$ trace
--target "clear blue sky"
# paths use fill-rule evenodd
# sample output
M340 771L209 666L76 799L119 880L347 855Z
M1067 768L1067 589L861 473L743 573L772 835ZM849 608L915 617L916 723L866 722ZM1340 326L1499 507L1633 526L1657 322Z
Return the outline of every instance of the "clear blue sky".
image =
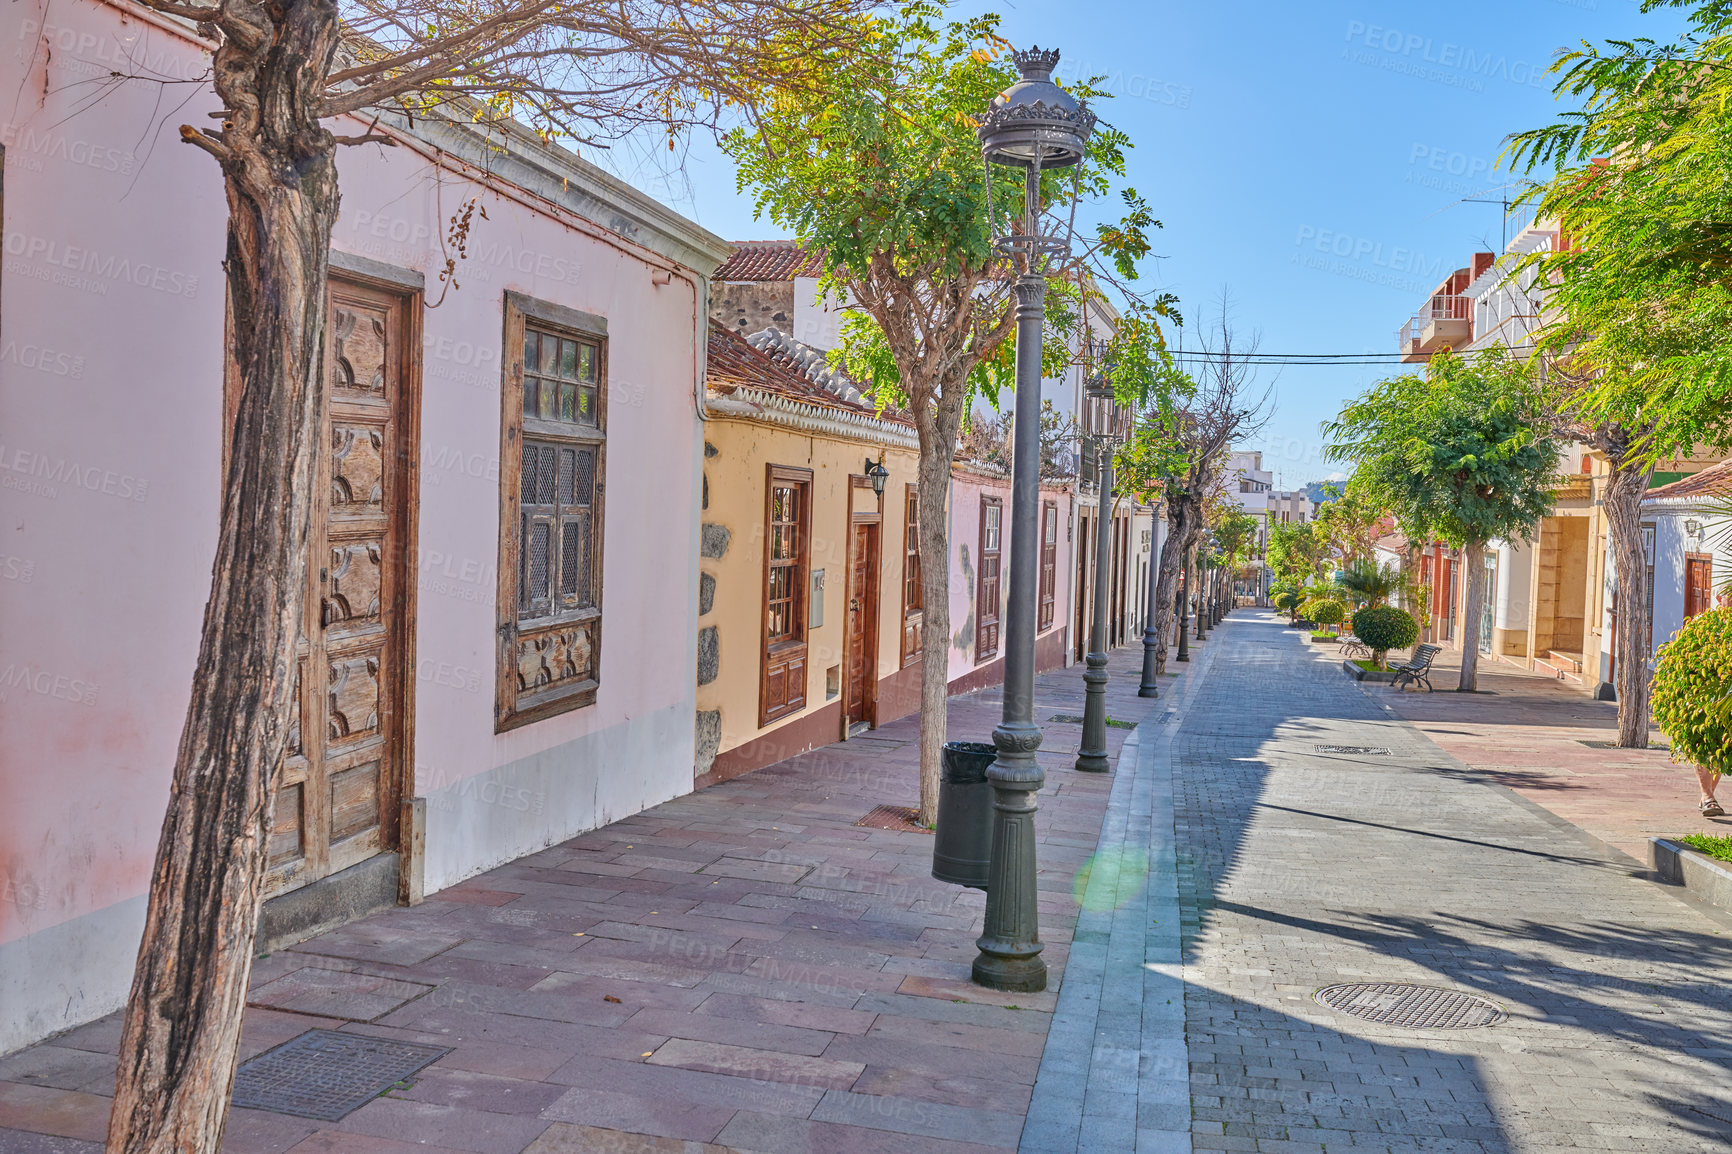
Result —
M1560 47L1638 35L1669 39L1684 25L1677 11L1642 15L1635 0L1471 0L1432 5L1385 2L1121 2L1021 0L1014 4L964 4L963 9L1001 12L1003 33L1014 43L1061 49L1060 78L1101 75L1115 98L1096 103L1099 114L1132 136L1131 180L1164 223L1144 286L1177 293L1191 331L1212 315L1225 288L1237 330L1259 333L1265 353L1392 352L1395 330L1447 273L1468 263L1472 251L1502 248L1503 210L1496 204L1459 203L1466 197L1498 197L1512 176L1493 167L1508 133L1548 122L1556 110L1547 69ZM1278 411L1259 446L1287 489L1328 476L1336 468L1322 460L1319 423L1388 369L1285 367L1275 379ZM735 192L731 164L700 144L673 178L619 156L613 168L729 240L782 235L766 222L753 221L751 199Z

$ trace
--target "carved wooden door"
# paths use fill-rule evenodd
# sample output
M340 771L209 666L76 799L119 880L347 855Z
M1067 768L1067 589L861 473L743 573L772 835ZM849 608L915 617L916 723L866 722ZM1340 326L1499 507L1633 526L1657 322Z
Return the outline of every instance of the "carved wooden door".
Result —
M413 579L402 555L412 476L407 469L405 303L400 297L333 278L330 290L326 364L328 402L319 444L320 489L313 514L305 623L297 654L298 725L293 723L280 773L268 854L270 892L291 890L395 847L406 673L401 662L404 583Z
M874 642L875 638L876 600L874 526L869 523L856 523L854 527L850 565L847 634L847 681L845 703L847 720L851 724L868 720L868 696L875 663Z

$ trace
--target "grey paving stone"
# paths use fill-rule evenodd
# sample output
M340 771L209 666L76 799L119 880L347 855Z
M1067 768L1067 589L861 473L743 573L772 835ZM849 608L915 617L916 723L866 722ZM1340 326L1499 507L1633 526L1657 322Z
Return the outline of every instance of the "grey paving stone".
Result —
M1701 1151L1732 1149L1732 1063L1724 1054L1725 1022L1732 1019L1732 932L1644 880L1637 865L1478 779L1377 703L1382 689L1364 690L1268 614L1240 614L1212 635L1215 663L1180 723L1171 758L1195 1149L1471 1151L1562 1149ZM1414 1031L1371 1024L1316 1006L1309 997L1319 986L1352 980L1417 982L1476 992L1505 1006L1510 1019L1487 1030ZM1321 757L1319 743L1387 747L1386 758Z

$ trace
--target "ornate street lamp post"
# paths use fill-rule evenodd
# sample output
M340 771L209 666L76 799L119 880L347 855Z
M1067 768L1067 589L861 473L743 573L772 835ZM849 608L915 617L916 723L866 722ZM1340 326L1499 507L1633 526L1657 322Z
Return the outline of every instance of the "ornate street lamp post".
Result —
M1099 463L1096 547L1093 583L1093 609L1089 646L1084 674L1085 698L1081 741L1075 769L1087 772L1107 772L1105 691L1109 680L1107 665L1108 593L1113 512L1113 475L1112 462L1120 416L1103 371L1085 386L1087 413Z
M1040 539L1038 519L1041 406L1041 342L1044 323L1045 272L1052 261L1068 259L1079 176L1073 175L1068 220L1047 215L1058 204L1041 202L1041 174L1078 165L1096 118L1050 79L1060 55L1054 50L1031 49L1012 53L1021 78L994 99L979 125L994 246L1018 266L1014 431L1009 592L1005 608L1003 715L992 736L998 754L987 775L995 793L985 923L972 973L975 982L996 989L1028 992L1044 990L1048 978L1038 931L1034 829L1035 795L1045 782L1036 757L1042 732L1033 720ZM1026 170L1021 218L1000 219L990 199L994 164Z

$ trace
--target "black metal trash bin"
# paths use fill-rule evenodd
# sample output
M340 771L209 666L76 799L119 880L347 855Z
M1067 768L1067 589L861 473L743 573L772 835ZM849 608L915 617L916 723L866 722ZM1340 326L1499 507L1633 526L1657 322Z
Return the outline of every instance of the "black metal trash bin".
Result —
M987 886L990 860L994 790L987 780L987 770L996 758L996 746L986 742L947 742L943 750L934 845L932 875L934 879L984 890Z

